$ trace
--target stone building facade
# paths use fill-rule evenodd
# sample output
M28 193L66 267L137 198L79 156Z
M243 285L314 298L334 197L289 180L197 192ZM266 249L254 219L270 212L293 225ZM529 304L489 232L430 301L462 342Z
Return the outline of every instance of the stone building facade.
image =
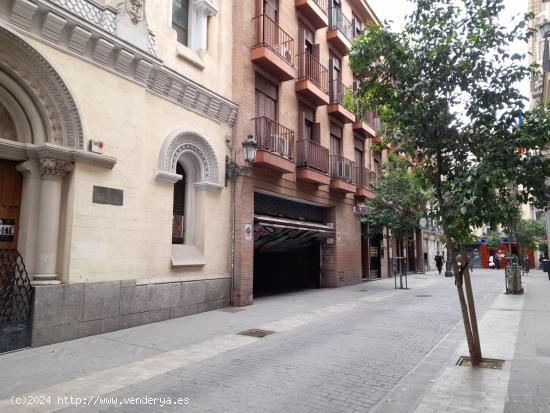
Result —
M231 2L206 0L175 1L85 0L9 0L0 2L0 197L0 219L9 235L0 237L0 248L18 249L34 284L32 346L46 344L172 318L230 305L230 192L224 185L224 163L238 108L232 97L232 38L233 8Z
M232 177L234 221L234 249L232 253L235 305L249 305L255 296L298 288L338 287L358 283L364 278L387 276L389 271L389 250L386 239L371 240L365 227L360 225L354 213L355 200L372 196L370 181L376 178L380 164L387 157L386 150L375 152L371 150L372 142L378 141L379 121L375 112L368 112L353 106L345 97L355 84L347 56L353 39L371 24L380 24L365 0L233 0L233 98L239 105L239 117L233 129L232 158L239 165L245 165L241 144L248 135L253 135L259 145L256 158L249 173Z

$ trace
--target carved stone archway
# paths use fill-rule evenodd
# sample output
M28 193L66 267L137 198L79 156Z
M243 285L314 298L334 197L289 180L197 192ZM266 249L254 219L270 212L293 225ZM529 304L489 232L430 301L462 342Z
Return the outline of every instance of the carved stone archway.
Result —
M156 174L157 179L173 183L181 179L181 175L176 173L176 165L184 153L190 153L195 156L200 166L200 170L197 175L197 184L203 184L212 188L221 189L219 168L216 154L206 139L197 133L186 131L173 132L165 141L160 153L158 170Z
M30 117L29 122L32 129L32 136L19 136L17 140L36 144L49 143L76 149L84 149L83 129L76 105L65 83L51 65L31 46L15 34L0 26L0 75L2 79L0 83L15 99L26 114Z

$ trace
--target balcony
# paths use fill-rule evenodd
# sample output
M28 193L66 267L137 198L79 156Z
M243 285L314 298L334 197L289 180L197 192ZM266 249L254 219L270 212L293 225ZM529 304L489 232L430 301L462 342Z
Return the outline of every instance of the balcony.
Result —
M344 106L344 96L349 92L350 88L345 86L340 80L336 79L330 82L330 98L328 107L327 105L327 110L328 114L333 116L339 120L344 123L351 123L355 122L355 115L349 110Z
M321 185L329 185L331 181L329 175L329 150L318 143L308 139L297 141L297 153L296 176L297 179Z
M295 5L296 9L302 13L314 27L316 29L320 29L328 26L328 0L295 0Z
M363 197L373 198L374 196L373 190L371 184L376 180L376 174L368 169L363 167L356 167L355 174L357 187L356 190L356 196Z
M352 125L354 132L365 138L375 138L380 127L380 120L377 111L365 111L358 110L356 113L356 120Z
M281 173L291 173L295 171L294 154L294 132L289 129L266 117L253 118L255 125L255 135L258 145L255 164L274 170Z
M256 43L251 50L251 60L258 65L281 81L291 80L295 78L294 58L294 42L293 38L280 28L276 22L266 15L259 15L252 20L255 27L256 37Z
M329 14L329 26L327 32L327 42L335 48L340 54L345 55L348 53L351 48L353 37L353 26L349 19L347 18L339 7L331 7Z
M355 174L355 163L352 161L339 155L330 155L330 189L346 193L356 193Z
M298 76L295 87L296 93L300 95L312 103L316 106L328 105L329 101L328 92L329 94L328 70L320 63L318 59L308 52L305 52L298 55Z

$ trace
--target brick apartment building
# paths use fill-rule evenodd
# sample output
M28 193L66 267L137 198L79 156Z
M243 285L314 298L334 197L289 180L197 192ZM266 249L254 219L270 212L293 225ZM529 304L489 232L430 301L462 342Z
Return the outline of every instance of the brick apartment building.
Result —
M387 158L386 150L375 152L371 150L371 143L378 139L376 133L378 120L375 113L349 110L344 97L354 85L354 75L348 65L348 54L354 37L371 24L380 24L367 2L360 0L234 0L233 5L233 98L239 105L239 117L233 129L232 147L236 163L244 164L241 144L248 135L253 135L259 146L251 173L232 177L234 202L233 305L250 305L254 296L299 288L339 287L361 282L362 278L387 276L389 271L388 246L384 238L369 240L366 228L359 223L353 211L356 199L372 196L369 183L379 174L379 165Z

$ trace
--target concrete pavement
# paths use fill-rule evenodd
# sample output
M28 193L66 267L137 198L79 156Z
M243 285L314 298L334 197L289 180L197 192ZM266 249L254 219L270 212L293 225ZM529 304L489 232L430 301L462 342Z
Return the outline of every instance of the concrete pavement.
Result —
M455 355L464 335L452 279L430 273L409 277L410 290L393 290L393 280L382 280L334 290L312 290L258 299L252 307L220 310L83 339L7 354L0 356L0 411L127 412L187 411L200 412L317 412L412 411L418 405L420 409ZM499 271L475 271L473 281L480 318L491 313L493 304L502 294L503 274ZM275 331L263 338L235 334L252 328ZM13 403L35 395L50 396L50 401L39 404ZM59 396L73 396L73 404ZM513 367L509 382L514 381Z

